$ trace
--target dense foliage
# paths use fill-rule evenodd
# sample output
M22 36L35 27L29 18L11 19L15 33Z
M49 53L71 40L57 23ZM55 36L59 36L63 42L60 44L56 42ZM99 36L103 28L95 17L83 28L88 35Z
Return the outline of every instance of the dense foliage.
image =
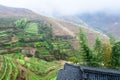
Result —
M84 30L80 29L79 37L80 41L80 53L82 53L83 58L87 66L88 64L89 66L93 64L91 64L92 56L92 52L88 44L88 42L86 36L83 31Z
M113 46L112 55L112 62L111 63L113 68L115 68L120 69L120 42L116 42Z
M95 43L95 45L93 47L89 46L88 42L86 41L88 41L85 34L81 28L80 30L79 36L80 44L80 55L82 56L83 60L82 66L83 65L90 66L99 67L112 68L116 69L120 69L120 42L116 42L111 36L110 38L110 43L109 41L107 42L102 42L100 38L97 37ZM82 63L80 62L79 62L80 64ZM78 59L80 59L79 57Z

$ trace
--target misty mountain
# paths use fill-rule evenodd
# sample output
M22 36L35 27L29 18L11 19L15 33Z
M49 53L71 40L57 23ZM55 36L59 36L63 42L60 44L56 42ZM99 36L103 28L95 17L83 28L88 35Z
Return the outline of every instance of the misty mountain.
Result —
M118 13L106 12L108 13L104 12L100 11L102 12L87 13L84 13L76 15L73 15L73 17L65 16L60 16L58 17L57 15L57 18L72 22L78 24L83 24L90 27L90 28L94 28L93 29L104 33L108 35L113 35L116 39L120 39L119 33L120 35L120 28L119 30L120 26L120 15Z
M12 23L15 23L13 22L20 18L26 18L30 20L40 21L45 24L50 25L51 25L51 26L53 30L53 35L56 36L61 36L65 37L69 36L70 37L74 37L72 38L74 39L69 42L76 48L78 48L78 44L79 46L77 37L78 35L80 26L83 27L84 31L85 31L90 44L93 45L96 38L96 37L100 36L103 41L108 41L108 37L105 35L89 28L85 26L86 25L82 23L84 22L81 23L81 25L77 25L72 23L61 20L60 20L53 18L44 16L37 14L30 10L22 8L15 8L3 6L0 6L0 27L6 26L4 27L12 26L11 22ZM79 18L78 16L79 21L81 21Z
M109 35L113 35L116 39L120 39L119 33L120 35L120 28L119 30L120 26L120 15L118 14L107 13L103 13L97 12L99 13L89 14L76 15L85 22L91 27L95 29L100 30L105 33Z
M13 17L11 18L16 17L20 17L33 18L37 18L38 15L32 11L28 9L22 8L17 8L9 7L1 5L0 6L0 18L8 18Z

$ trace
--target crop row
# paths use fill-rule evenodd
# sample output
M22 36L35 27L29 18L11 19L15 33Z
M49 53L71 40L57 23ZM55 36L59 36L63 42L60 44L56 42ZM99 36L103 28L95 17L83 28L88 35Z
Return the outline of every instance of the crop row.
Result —
M1 70L0 69L0 73L3 73L1 74L0 75L0 80L16 80L17 78L18 73L18 69L16 65L13 61L13 60L7 57L3 57L5 56L1 57L0 58L3 59L3 63L2 61L3 66Z

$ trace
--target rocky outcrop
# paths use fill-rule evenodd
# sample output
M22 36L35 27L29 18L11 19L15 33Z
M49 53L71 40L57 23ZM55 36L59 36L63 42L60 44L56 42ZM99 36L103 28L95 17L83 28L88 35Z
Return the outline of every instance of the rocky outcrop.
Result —
M29 56L35 56L36 50L35 48L31 48L27 47L29 48L22 48L22 51L20 52L24 53Z

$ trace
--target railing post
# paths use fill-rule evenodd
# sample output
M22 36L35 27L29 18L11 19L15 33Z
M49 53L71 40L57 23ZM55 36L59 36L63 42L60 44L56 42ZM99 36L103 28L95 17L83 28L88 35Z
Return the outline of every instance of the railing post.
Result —
M89 74L87 72L86 76L86 80L90 80Z

